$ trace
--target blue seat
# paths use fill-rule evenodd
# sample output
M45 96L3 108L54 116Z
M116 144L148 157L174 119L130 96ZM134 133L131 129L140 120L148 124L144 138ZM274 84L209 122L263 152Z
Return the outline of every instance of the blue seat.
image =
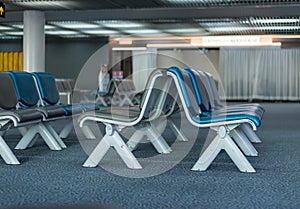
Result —
M214 106L213 102L214 98L210 92L209 94L209 83L205 73L204 72L188 69L184 69L187 73L192 81L193 87L196 95L197 101L201 109L209 116L209 112L216 114L224 114L228 115L228 113L233 114L237 114L240 112L244 112L246 111L260 119L257 123L261 121L263 116L264 111L260 107L256 105L236 105L229 107L217 107L213 108ZM251 129L247 124L242 124L233 131L233 137L236 141L236 142L247 156L256 156L259 154L254 147L249 141L257 142L259 138L257 136Z
M254 110L262 117L265 111L263 107L259 104L255 103L248 103L232 105L224 105L224 104L221 100L220 96L219 96L217 87L216 82L213 77L209 73L205 72L202 72L198 71L202 80L207 87L206 87L208 91L210 97L213 102L211 102L212 108L213 109L217 110L221 109L234 110L238 108L239 109L244 109L242 108Z
M226 106L222 104L217 88L215 80L213 79L211 75L205 72L197 71L189 69L186 69L187 72L195 75L197 83L201 83L204 85L207 92L208 98L210 105L210 111L227 112L233 112L246 110L247 111L253 111L260 119L260 121L263 117L265 111L262 107L261 105L252 103L244 104L232 105ZM248 124L243 124L237 129L240 129L248 138L251 142L256 143L260 143L261 141L259 138L251 128Z
M49 122L54 120L63 119L67 117L67 113L63 107L59 106L42 106L39 93L34 79L31 73L23 72L17 72L11 71L6 73L11 77L17 95L18 101L17 109L33 109L40 111L43 115L43 121L30 129L26 133L14 149L25 149L32 146L35 142L34 138L36 134L41 135L44 140L51 150L60 150L67 147L50 124Z
M0 134L0 153L6 164L21 164L6 143L4 137L5 132L13 128L26 128L27 130L26 134L21 140L25 137L29 137L27 133L31 133L37 129L36 127L41 125L44 115L38 109L34 108L21 109L17 107L19 100L17 92L13 80L9 74L2 72L4 73L0 73ZM49 136L50 138L51 133L46 129L41 129L40 134L44 137ZM49 142L50 139L46 139L46 142Z
M85 103L61 104L59 100L60 99L59 94L59 92L56 85L55 78L51 73L41 72L34 72L32 74L35 78L40 95L42 105L45 106L58 106L62 107L65 111L66 112L66 116L77 116L84 112L99 110L99 105L94 103ZM67 138L67 137L73 128L73 123L71 120L62 130L60 133L60 137L63 138Z
M234 142L230 135L236 128L242 124L247 123L255 130L261 125L261 121L259 117L255 112L246 110L234 112L215 112L209 111L209 102L199 104L197 98L201 100L201 94L195 93L194 88L195 81L192 80L187 72L183 71L176 67L168 68L168 73L173 79L175 83L187 118L192 125L201 128L209 128L217 133L213 140L209 142L208 146L204 148L198 160L191 170L206 170L221 150L225 150L234 162L241 172L255 172L255 170Z
M65 105L64 104L60 104L59 99L60 99L58 90L56 86L55 79L55 78L52 74L43 72L34 72L32 74L35 78L40 95L42 101L41 102L43 106L58 106L62 107L65 111L67 117L68 116L82 113L85 111L84 106L79 104L73 105L69 104Z

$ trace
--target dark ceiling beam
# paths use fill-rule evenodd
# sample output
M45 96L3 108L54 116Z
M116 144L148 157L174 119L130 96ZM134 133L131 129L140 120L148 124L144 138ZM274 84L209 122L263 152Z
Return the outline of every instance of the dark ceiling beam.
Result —
M136 20L159 19L171 19L214 18L227 18L250 17L268 17L291 16L300 16L300 4L293 5L263 6L249 6L227 7L201 8L154 8L132 9L121 9L99 10L71 10L45 11L46 21L75 21L104 20L109 20L113 19L118 20ZM5 22L22 21L23 16L21 12L8 12L6 14L6 18L1 18L0 22Z

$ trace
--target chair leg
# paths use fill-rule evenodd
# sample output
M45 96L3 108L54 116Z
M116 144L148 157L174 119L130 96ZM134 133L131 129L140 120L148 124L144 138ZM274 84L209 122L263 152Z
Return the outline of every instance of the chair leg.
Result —
M123 105L127 104L131 106L135 105L132 103L132 101L127 94L122 95L124 96L124 97L120 103L119 102L119 106L125 106Z
M22 136L24 136L26 134L27 130L27 128L25 127L20 127L18 128Z
M59 145L57 141L50 132L47 128L42 122L31 127L30 128L25 135L24 135L16 146L15 149L25 149L31 145L34 138L36 134L40 134L43 139L48 146L51 150L61 150L61 146Z
M20 163L9 147L6 143L2 136L0 136L0 154L3 159L4 160L6 164L20 164Z
M251 142L256 143L260 143L262 142L256 134L248 124L241 124L240 127L245 134L249 139Z
M223 148L229 156L241 172L255 172L255 170L240 150L229 135L226 132L224 127L220 127L221 130L221 128L225 131L220 131L217 135L206 148L202 154L200 156L198 160L193 167L192 170L197 171L205 171L216 157Z
M67 147L60 137L51 125L47 122L43 124L45 125L45 126L56 140L57 142L61 147L62 148L67 148Z
M73 128L73 124L72 119L70 122L66 124L62 130L59 135L60 138L63 139L67 138L70 133L71 132Z
M83 165L85 167L96 167L102 159L103 157L107 152L110 147L113 147L117 152L128 168L135 169L139 169L143 168L141 166L135 157L132 153L128 148L119 134L114 128L114 127L108 124L106 124L106 134L101 140L93 151Z
M221 142L219 136L216 136L206 148L202 153L197 161L194 165L191 170L196 171L203 171L207 170L207 169L219 153L221 150Z
M147 129L147 131L145 133L150 141L157 151L159 153L168 154L173 151L172 150L170 146L169 146L165 140L161 135L155 128L156 127L149 126Z
M99 95L96 100L95 103L100 104L102 104L104 106L108 106L108 105L105 101L103 97Z
M221 139L224 148L223 148L227 153L241 172L255 172L255 170L246 158L233 141L229 135L226 135L225 138Z
M31 145L32 147L32 141L33 141L35 137L38 132L38 125L35 125L33 126L27 130L26 134L24 135L23 136L16 146L15 145L15 149L25 149L29 146Z
M92 131L88 126L84 125L81 129L83 133L87 139L96 139L96 137Z
M152 144L158 153L169 154L172 150L165 140L161 135L156 129L156 128L148 124L143 124L145 125L134 132L134 133L127 142L126 144L131 151L135 150L138 145L144 136L147 136L148 139Z
M134 151L137 147L141 140L145 135L145 131L143 131L140 129L141 130L136 130L127 142L126 144L129 150Z
M233 129L230 133L230 135L234 140L246 156L258 156L258 153L254 146L253 146L245 135L242 131L236 128L237 129Z
M83 165L83 167L96 167L102 159L110 147L110 144L106 142L108 141L110 137L107 135L105 135L97 145L93 151L89 156L88 158Z
M174 133L174 134L178 136L178 140L181 141L188 141L188 139L184 136L173 122L174 121L168 120L167 119L167 124Z

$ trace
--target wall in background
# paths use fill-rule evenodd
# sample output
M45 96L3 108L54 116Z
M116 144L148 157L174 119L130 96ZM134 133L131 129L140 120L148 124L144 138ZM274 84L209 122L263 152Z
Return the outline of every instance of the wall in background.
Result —
M78 39L57 39L46 38L46 49L45 53L46 59L46 67L45 71L52 73L58 78L71 78L76 79L80 71L84 65L91 55L104 45L108 43L108 38L100 38ZM0 52L23 52L23 44L22 39L14 39L12 40L0 40ZM109 55L107 53L107 60Z
M90 38L88 39L46 39L46 72L49 72L53 74L58 78L69 78L76 79L80 72L80 71L89 58L100 48L104 45L108 43L108 38Z

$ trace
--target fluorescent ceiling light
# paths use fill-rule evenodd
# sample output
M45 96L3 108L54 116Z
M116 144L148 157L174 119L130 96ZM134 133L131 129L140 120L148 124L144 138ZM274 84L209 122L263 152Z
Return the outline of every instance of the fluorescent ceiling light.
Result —
M23 24L13 24L12 26L16 28L23 29L24 25L23 27ZM54 29L57 27L50 25L45 25L45 27L43 27L47 30L48 29Z
M123 32L127 33L136 34L148 34L161 33L161 31L152 29L134 29L132 30L124 30Z
M70 31L62 30L58 30L56 31L46 31L45 33L49 35L72 35L79 34L75 31Z
M10 32L5 32L5 34L10 35L19 35L17 36L22 35L23 35L23 31L12 31Z
M134 28L143 27L143 24L133 22L129 21L94 21L97 23L102 25L106 27L115 28Z
M164 30L164 31L172 33L190 33L196 32L200 32L204 31L198 28L177 28L175 29L168 29Z
M18 5L23 7L36 8L61 8L70 9L75 6L76 6L77 3L75 2L65 0L61 0L59 1L14 1L13 4Z
M229 27L209 27L206 29L210 32L234 32L251 31L269 30L299 30L300 28L300 26L273 26L255 27L242 27L244 26L238 27L233 27L227 26Z
M165 2L174 3L205 3L206 2L207 4L207 1L203 0L164 0Z
M229 26L225 27L209 27L206 29L210 32L231 32L236 31L234 32L245 31L252 30L255 28L251 27L232 27Z
M87 29L98 28L101 26L97 25L88 23L78 22L52 22L50 23L61 27L72 29L80 29L78 28Z
M12 28L7 26L1 26L0 24L0 30L12 30Z
M115 51L133 51L137 50L140 51L147 50L147 48L145 47L113 47L112 50Z
M112 30L108 30L102 29L104 30L99 29L97 30L82 30L82 32L89 34L93 34L95 35L100 34L98 35L103 34L109 35L110 34L115 34L119 32Z
M265 26L267 27L256 27L257 30L299 30L300 28L300 26L267 26L269 27Z
M250 22L253 23L267 24L278 23L295 23L299 22L299 18L295 19L291 18L284 18L282 19L250 19Z

